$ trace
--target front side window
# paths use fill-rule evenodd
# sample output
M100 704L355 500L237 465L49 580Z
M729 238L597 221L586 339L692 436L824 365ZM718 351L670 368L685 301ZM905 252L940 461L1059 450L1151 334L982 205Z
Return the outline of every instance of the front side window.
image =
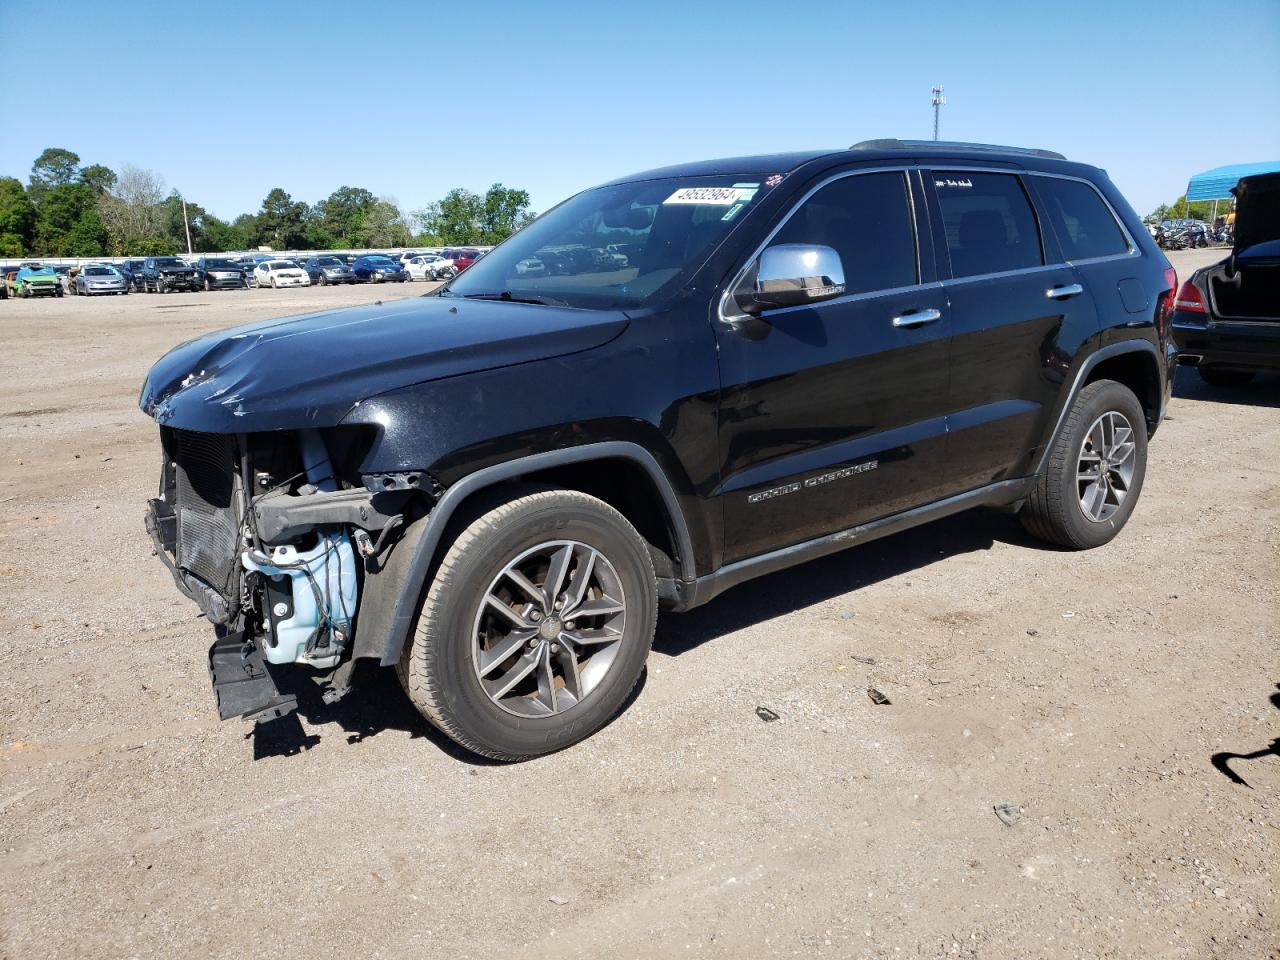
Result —
M1110 210L1093 187L1084 182L1053 177L1037 177L1035 181L1037 193L1041 199L1045 217L1056 234L1066 260L1071 261L1126 254L1129 250L1128 240Z
M665 178L611 185L588 190L560 204L482 258L476 251L446 250L446 256L475 262L450 283L444 295L519 300L586 308L613 309L652 305L679 290L689 276L741 220L754 202L762 184L748 176L698 176Z
M953 277L957 278L1003 272L1039 266L1044 262L1039 233L1033 210L1020 181L1016 175L939 170L931 172L941 211Z
M840 255L845 275L846 295L911 286L919 282L917 251L909 191L905 175L899 171L846 176L823 187L796 209L768 245L795 244L830 246Z

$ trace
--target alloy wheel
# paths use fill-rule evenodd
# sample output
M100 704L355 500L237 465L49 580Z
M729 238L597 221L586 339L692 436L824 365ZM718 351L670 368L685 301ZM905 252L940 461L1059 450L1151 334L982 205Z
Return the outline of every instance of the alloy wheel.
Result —
M1077 483L1080 506L1085 517L1094 522L1106 522L1119 510L1131 488L1136 464L1136 445L1132 426L1124 414L1110 410L1097 418L1086 434L1078 458Z
M578 541L558 540L541 544L521 553L498 574L484 595L474 620L474 665L479 682L491 701L504 711L523 717L545 717L565 713L585 699L600 685L617 658L624 633L626 606L621 581L611 562L599 550Z

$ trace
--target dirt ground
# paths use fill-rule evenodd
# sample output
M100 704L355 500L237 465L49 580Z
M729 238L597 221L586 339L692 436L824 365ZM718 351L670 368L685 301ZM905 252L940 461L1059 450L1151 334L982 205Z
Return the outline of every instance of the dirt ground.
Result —
M1280 377L1237 391L1214 390L1183 369L1169 420L1154 438L1142 503L1122 536L1090 553L1055 552L1029 540L1011 517L983 511L955 517L735 589L693 614L663 616L644 684L622 716L585 744L521 766L488 765L456 750L414 714L388 671L341 703L261 727L217 721L204 664L211 631L152 556L141 513L158 480L156 429L134 406L146 367L170 346L208 329L327 306L423 293L418 283L388 290L360 288L0 302L0 957L706 957L1259 958L1280 956L1280 755L1279 655ZM1205 254L1173 254L1182 276ZM1006 826L992 808L1008 803L1020 819ZM866 695L872 685L892 700L877 707ZM762 723L760 704L781 716Z

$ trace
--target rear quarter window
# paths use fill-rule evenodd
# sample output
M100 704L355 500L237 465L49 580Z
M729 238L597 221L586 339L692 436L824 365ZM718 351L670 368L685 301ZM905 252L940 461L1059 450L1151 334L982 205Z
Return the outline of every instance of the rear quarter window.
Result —
M1112 212L1095 189L1085 182L1051 177L1037 176L1034 180L1045 218L1056 235L1066 260L1071 261L1126 254L1130 248L1128 240Z

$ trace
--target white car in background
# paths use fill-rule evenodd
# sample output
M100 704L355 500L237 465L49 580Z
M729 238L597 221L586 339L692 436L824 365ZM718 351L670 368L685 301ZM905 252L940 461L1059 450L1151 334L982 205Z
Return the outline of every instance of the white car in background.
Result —
M431 255L436 258L431 262L428 277L433 280L446 280L456 275L457 271L452 258L441 255Z
M255 287L277 287L310 286L311 282L307 271L292 260L267 260L258 264L253 273Z
M444 261L440 256L431 254L424 254L414 256L407 260L402 261L403 266L407 273L410 280L434 280L438 279L434 270Z

